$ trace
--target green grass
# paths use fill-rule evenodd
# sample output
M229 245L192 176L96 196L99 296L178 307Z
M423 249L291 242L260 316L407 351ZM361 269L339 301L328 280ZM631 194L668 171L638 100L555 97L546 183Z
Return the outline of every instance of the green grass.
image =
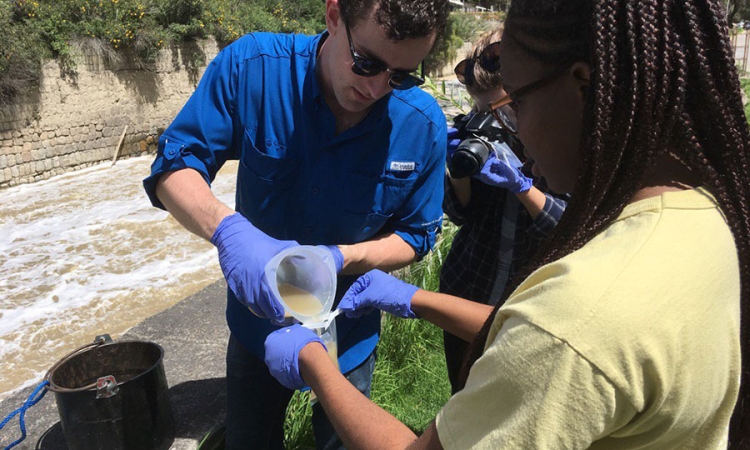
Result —
M750 102L747 101L750 99L750 78L746 77L742 77L740 81L742 91L745 95L744 104L744 111L746 116L750 121Z
M442 330L424 320L406 320L383 314L381 340L377 349L377 358L372 387L372 400L396 417L416 433L421 434L450 396L450 388L444 358ZM400 271L397 275L409 283L434 291L438 289L440 268L451 243L455 228L447 222L432 253L423 259ZM311 419L312 410L309 404L309 393L296 392L288 409L285 427L285 445L287 449L315 449Z
M309 392L304 392L296 391L288 407L286 419L284 427L285 441L285 448L291 450L300 449L315 449L311 418L312 414L312 408L309 401Z
M372 400L395 416L417 434L421 434L450 396L450 390L444 358L442 330L424 321L399 319L389 315L384 317L382 339L378 349L378 359L373 379Z

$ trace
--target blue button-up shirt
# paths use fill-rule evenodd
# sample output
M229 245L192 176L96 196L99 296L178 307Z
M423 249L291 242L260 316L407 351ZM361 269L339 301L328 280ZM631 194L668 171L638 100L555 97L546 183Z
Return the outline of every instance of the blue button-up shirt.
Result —
M144 185L153 205L164 208L154 193L157 180L163 173L190 167L200 173L209 185L226 159L240 159L235 208L266 233L278 239L293 239L302 244L354 244L386 232L394 232L423 256L433 245L440 226L446 137L445 117L434 99L418 88L393 92L374 104L367 116L357 125L337 135L335 131L335 118L324 100L315 71L317 49L327 33L315 36L256 33L245 36L223 50L209 65L197 89L159 141L158 154ZM376 312L357 319L337 318L340 366L344 373L354 368L374 350L379 335L379 316ZM265 336L277 328L250 313L229 291L226 317L231 331L248 350L262 358ZM336 302L356 277L340 277Z

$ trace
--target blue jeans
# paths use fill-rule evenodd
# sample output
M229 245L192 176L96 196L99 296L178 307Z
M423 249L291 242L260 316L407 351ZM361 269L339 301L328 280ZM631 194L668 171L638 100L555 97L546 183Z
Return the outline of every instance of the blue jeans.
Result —
M283 427L286 410L294 392L284 387L271 376L264 361L249 353L234 337L230 336L227 353L227 408L226 431L226 450L268 449L283 450ZM344 449L343 444L338 436L320 404L316 403L313 407L312 424L317 449L322 450ZM361 392L369 398L371 382L375 364L375 351L364 362L346 375L347 379Z

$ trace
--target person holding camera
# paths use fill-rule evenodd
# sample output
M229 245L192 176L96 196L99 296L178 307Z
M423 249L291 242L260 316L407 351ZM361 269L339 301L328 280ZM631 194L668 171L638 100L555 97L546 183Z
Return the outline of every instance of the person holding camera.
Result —
M459 227L440 273L440 292L494 306L502 295L508 281L533 251L539 242L558 222L566 206L565 197L556 197L544 192L543 180L535 180L521 160L523 148L519 140L499 125L487 107L490 102L505 95L499 68L498 51L502 28L486 34L477 42L468 58L460 62L454 69L458 80L465 85L476 106L468 115L459 115L454 120L454 128L449 129L445 191L443 210L451 221ZM456 393L459 373L468 342L446 331L444 335L445 356L452 393Z

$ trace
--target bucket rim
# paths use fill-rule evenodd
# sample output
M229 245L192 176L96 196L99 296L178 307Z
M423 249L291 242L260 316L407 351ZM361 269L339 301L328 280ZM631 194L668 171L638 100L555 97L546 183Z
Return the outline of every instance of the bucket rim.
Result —
M117 381L117 386L120 386L127 382L136 380L148 373L162 363L165 354L164 349L161 345L153 341L141 340L134 340L102 342L95 342L85 345L69 353L54 364L48 371L44 379L49 382L47 389L54 392L63 393L75 393L95 390L96 386L96 382L81 387L73 388L66 388L55 384L52 378L53 374L68 361L79 355L87 352L95 348L126 344L147 344L155 346L159 351L159 356L155 363L134 377L130 378L124 382Z

